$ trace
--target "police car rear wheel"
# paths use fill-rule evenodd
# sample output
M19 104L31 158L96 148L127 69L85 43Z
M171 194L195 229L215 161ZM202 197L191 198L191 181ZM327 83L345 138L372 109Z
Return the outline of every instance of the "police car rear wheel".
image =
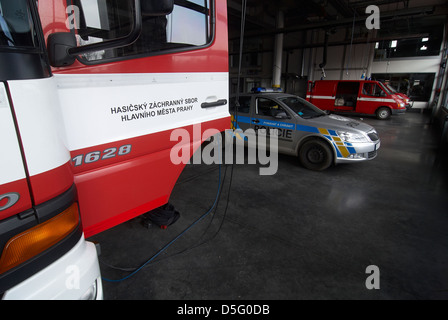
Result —
M329 146L325 142L318 140L311 140L304 143L299 152L299 159L303 166L308 169L317 171L321 171L327 169L332 163L333 159L332 152Z

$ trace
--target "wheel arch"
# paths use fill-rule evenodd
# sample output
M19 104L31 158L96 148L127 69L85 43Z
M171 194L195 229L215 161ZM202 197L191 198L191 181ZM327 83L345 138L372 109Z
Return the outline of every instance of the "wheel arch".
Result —
M306 142L313 140L318 140L322 141L328 145L332 151L333 153L333 157L332 162L333 166L336 162L337 156L337 151L334 145L329 140L324 137L317 135L310 135L303 137L297 144L295 150L295 154L298 158L300 149Z

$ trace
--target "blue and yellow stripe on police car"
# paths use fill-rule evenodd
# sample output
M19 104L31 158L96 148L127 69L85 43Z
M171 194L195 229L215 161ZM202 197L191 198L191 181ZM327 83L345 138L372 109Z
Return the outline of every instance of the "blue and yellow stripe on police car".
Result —
M234 115L231 115L231 128L233 132L233 136L237 138L237 139L244 140L248 138L246 136L242 134L242 129L239 127Z
M336 148L338 152L338 157L342 156L342 157L346 158L351 154L356 153L356 151L352 146L350 143L344 142L342 140L334 130L329 130L322 128L318 128L319 132L320 133L330 141L331 141Z
M356 152L355 148L353 147L351 143L345 142L341 139L335 130L329 130L324 128L320 128L298 124L296 125L288 123L273 120L257 119L259 121L258 125L263 126L295 130L300 131L308 132L322 135L330 141L336 149L337 157L341 158L342 157L347 158L351 154L355 154ZM241 134L241 130L233 114L231 117L232 124L231 127L234 132L234 137L236 134L239 139L247 139L247 137ZM244 116L239 116L238 121L242 123L251 123L252 118Z

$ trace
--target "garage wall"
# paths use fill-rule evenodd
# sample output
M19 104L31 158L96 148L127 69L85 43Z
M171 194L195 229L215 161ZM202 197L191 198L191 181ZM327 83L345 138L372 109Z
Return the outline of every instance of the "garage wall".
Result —
M437 56L405 58L391 58L383 60L379 60L375 59L375 43L369 39L374 39L375 35L373 31L363 33L361 29L355 31L354 44L351 44L351 29L340 30L335 33L330 35L329 40L330 45L327 50L327 63L323 71L318 65L323 62L324 42L325 33L322 31L314 31L312 36L310 36L310 31L304 39L309 48L294 48L290 36L285 48L284 69L287 74L295 73L311 81L323 79L330 80L357 80L369 77L373 74L428 73L434 73L436 79L438 79L442 57L441 53ZM434 100L436 90L437 80L434 84L429 102L414 102L414 109L424 109L429 107ZM334 45L339 42L343 45ZM288 50L288 44L292 49Z
M438 56L375 59L375 40L378 36L375 30L367 30L364 25L356 27L353 33L351 26L330 31L327 57L327 63L323 72L319 65L323 60L325 37L325 31L321 29L292 32L284 35L284 45L282 67L282 87L286 92L306 96L306 81L323 79L332 80L358 80L370 77L374 74L385 74L434 73L435 79L429 101L414 102L414 109L425 109L430 107L437 97L436 93L439 76L445 71L440 68L442 58L441 49ZM245 40L245 49L247 53L243 61L242 80L242 91L247 92L254 86L272 87L274 36L263 37L252 37ZM237 64L231 62L231 94L236 91ZM231 42L231 48L236 52L238 47L236 42L233 49ZM445 40L442 44L446 42L447 38L445 30Z
M327 59L327 64L324 69L325 79L328 80L357 80L362 79L363 75L365 77L371 63L373 48L371 44L357 44L359 45L346 46L331 46L328 48ZM313 49L313 65L312 74L310 74L310 80L318 80L322 78L323 74L322 69L319 68L319 64L323 61L323 47Z
M329 45L327 49L327 62L325 68L324 67L326 79L333 80L351 80L360 79L362 75L366 73L368 68L371 64L369 63L373 58L374 45L366 42L367 37L367 33L361 31L358 27L356 30L356 36L351 46L351 29L342 29L334 30L329 36ZM324 56L325 31L321 30L311 30L300 34L292 34L285 37L285 51L289 52L289 66L284 65L286 72L291 73L295 73L306 77L310 80L318 80L322 78L323 74L322 69L318 66L323 62ZM360 44L355 42L363 42ZM341 43L341 45L336 44Z
M411 73L434 73L437 79L440 67L441 59L441 55L438 56L426 57L409 58L395 59L391 59L383 61L372 61L372 73L390 74ZM429 102L421 102L415 101L413 107L415 109L424 109L428 108L434 99L436 88L436 80L434 83Z

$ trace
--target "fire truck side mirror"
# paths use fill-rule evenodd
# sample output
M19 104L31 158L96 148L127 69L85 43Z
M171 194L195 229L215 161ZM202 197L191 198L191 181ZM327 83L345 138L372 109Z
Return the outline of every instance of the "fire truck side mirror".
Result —
M63 67L71 65L75 62L76 59L77 58L69 54L69 49L76 47L77 43L76 38L74 34L70 32L57 32L49 35L47 43L49 59L50 63L53 67Z
M49 35L47 42L50 64L54 67L64 67L72 65L76 60L79 55L97 51L124 47L131 44L138 39L142 29L142 16L161 16L170 14L173 10L174 6L174 0L134 0L134 21L131 32L127 35L119 38L107 40L101 42L84 45L78 47L75 34L70 32L59 32Z
M168 15L173 11L174 5L174 0L141 0L141 5L142 15L145 16L161 16Z

